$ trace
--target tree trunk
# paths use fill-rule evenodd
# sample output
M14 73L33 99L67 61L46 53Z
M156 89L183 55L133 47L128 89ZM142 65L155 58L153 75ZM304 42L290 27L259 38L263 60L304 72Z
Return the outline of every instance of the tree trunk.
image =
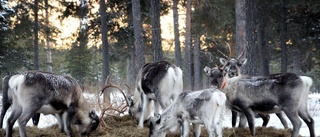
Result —
M35 17L34 24L34 70L39 70L39 62L38 47L38 0L35 0L34 3L34 19Z
M175 63L178 67L182 67L181 51L180 42L179 26L178 22L179 20L178 9L178 5L177 7L179 0L173 0L173 8L172 6L173 12L173 21L174 35L175 51Z
M47 56L48 70L48 72L52 72L52 53L50 43L50 34L49 27L50 29L49 24L49 14L48 10L49 6L48 4L48 0L45 0L45 16L46 20L45 21L46 27L45 31L46 37L47 53L46 52Z
M194 61L194 89L192 90L198 90L202 89L202 84L203 86L202 79L201 71L202 73L200 58L200 43L201 45L200 40L200 36L196 36L195 41L193 53Z
M158 61L163 60L163 54L162 49L161 36L160 19L160 0L151 0L151 17L152 33L152 37L153 55L153 60L154 62Z
M126 76L127 74L127 79L126 81L129 86L128 93L131 95L133 95L133 91L131 90L130 89L133 89L135 85L135 79L138 73L137 70L137 62L136 58L135 53L134 38L130 37L127 42L128 43L128 47L129 51L128 51L130 55L128 58L127 71ZM133 27L129 25L132 25L133 23L133 15L130 11L126 11L128 12L127 19L127 23L129 26L127 26L132 28ZM130 92L132 91L132 93Z
M136 57L137 59L135 52L136 51L134 46L133 48L132 46L132 51L130 57L131 55L131 64L132 68L131 70L133 71L131 71L133 79L133 83L132 81L133 87L135 86L135 81L141 67L142 67L142 65L139 69L137 61Z
M269 20L267 16L261 16L257 16L258 20L257 31L258 43L259 55L260 71L260 75L268 75L270 74L269 65L269 50L266 41L266 31L265 33L266 24L267 24ZM259 14L260 15L265 14L263 13L268 13L268 4L263 1L260 1L259 5L258 3L258 8L257 10Z
M88 26L87 22L88 18L87 19L88 9L88 1L86 0L80 0L80 30L78 38L79 40L79 45L82 49L87 47L88 39ZM79 78L79 80L82 86L84 84L85 76L84 74L80 80Z
M99 10L101 17L101 25L100 27L102 35L102 40L101 38L102 44L102 61L103 65L102 70L102 83L101 81L102 86L106 84L106 80L109 75L109 56L108 51L109 53L108 36L108 32L107 23L106 5L105 0L100 0L100 12ZM104 101L108 103L110 103L111 97L110 99L111 90L107 90L107 92L104 92Z
M138 66L137 67L139 70L145 64L144 49L143 37L142 30L142 23L141 19L140 4L140 0L131 0L132 4L132 14L133 18L134 34L135 41L134 43L135 47L135 51L137 63Z
M269 59L268 50L265 39L265 26L263 26L264 23L259 22L262 23L258 25L257 31L258 43L260 66L260 75L268 75L270 74L269 67ZM262 19L261 21L263 21Z
M282 19L280 23L280 37L281 53L281 71L282 73L286 73L287 71L287 47L286 43L287 39L287 29L286 18L287 20L286 13L286 0L281 0L281 19Z
M292 58L292 62L293 66L292 64L293 70L292 68L293 73L300 74L302 73L301 68L300 64L301 66L300 58L301 60L301 54L297 45L293 45L292 49L293 47L292 56L293 54Z
M133 80L131 68L132 68L131 61L133 61L129 58L127 58L126 69L126 83L128 84L129 88L129 89L125 90L126 92L126 94L133 95L133 94L130 89L133 87L133 83L132 79Z
M191 0L187 0L186 5L186 33L185 35L186 39L185 45L184 68L184 86L184 90L192 90L192 78L191 80L192 75L192 71L191 49L191 43L192 45L191 36L191 2L192 2Z
M247 64L243 67L245 67L245 74L252 76L257 75L257 60L258 56L256 50L257 52L257 47L255 43L255 30L254 32L255 24L255 15L256 11L255 7L255 1L253 0L247 0L247 4L246 4L248 8L247 7L245 11L246 13L246 30L247 48Z
M236 17L236 57L239 58L246 58L246 54L248 46L247 35L247 10L246 12L247 4L247 0L237 0L235 5L236 7L236 13L235 11ZM241 69L241 73L246 74L248 74L249 70L248 69L248 65L250 65L250 63L248 61L247 64Z
M103 57L102 61L103 65L102 72L102 81L101 83L103 86L105 81L109 75L109 56L108 51L109 53L108 36L107 20L106 7L105 0L100 0L100 9L101 23L100 30L101 28L102 37L101 42L102 40L102 59Z

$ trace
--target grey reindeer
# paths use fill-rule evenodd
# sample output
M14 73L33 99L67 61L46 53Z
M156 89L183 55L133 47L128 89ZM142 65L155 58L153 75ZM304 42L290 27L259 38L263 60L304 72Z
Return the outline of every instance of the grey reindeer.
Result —
M216 66L212 68L210 68L206 66L204 69L204 72L211 78L211 82L210 84L215 87L220 88L223 82L223 73L222 66ZM262 127L266 127L270 119L270 115L269 114L257 113L257 116L263 119ZM289 128L283 112L282 111L278 113L275 113L278 117L285 129ZM239 123L238 127L245 127L247 123L247 121L245 115L242 113L240 113L240 116ZM232 127L236 127L236 125L238 113L236 110L231 110L232 112Z
M148 63L143 66L140 70L136 80L134 95L128 98L129 102L129 114L138 119L139 119L138 129L143 127L144 120L150 118L151 112L153 109L155 114L159 113L161 108L163 110L169 106L179 95L183 89L182 70L170 62L166 61L160 61L158 62ZM152 106L150 101L154 101L154 105Z
M255 132L254 124L255 126L254 118L255 112L267 114L272 113L277 113L283 111L287 116L291 122L293 126L292 137L297 137L302 124L300 117L305 122L309 129L310 137L315 137L314 126L314 120L310 115L308 111L308 96L310 88L313 82L311 78L306 76L302 76L292 73L285 73L273 74L265 76L255 76L251 77L240 74L240 68L246 63L247 59L245 58L240 59L232 58L227 59L221 58L220 60L221 64L224 64L223 68L223 76L222 91L226 92L227 100L226 104L234 110L242 112L247 118L251 135L254 136Z
M11 89L7 86L9 85L3 85L2 96L2 106L0 118L0 128L4 127L3 126L3 122L5 115L12 104L12 95L13 89ZM40 113L35 113L37 114L33 115L32 120L34 126L37 126L39 122L40 117ZM3 78L3 81L7 81L5 83L10 79L12 75L8 75Z
M71 128L71 124L76 124L78 128L80 136L86 136L97 128L99 124L99 119L97 115L94 110L92 110L88 103L84 98L82 94L82 90L76 80L70 76L57 75L51 73L36 71L29 71L24 74L19 74L11 76L9 80L4 81L3 85L6 87L4 90L12 89L12 111L7 121L6 136L8 137L12 137L12 131L13 125L17 119L19 123L19 131L21 137L26 137L26 126L27 122L33 115L37 113L50 114L57 114L61 120L60 124L62 123L61 127L68 136L74 136Z

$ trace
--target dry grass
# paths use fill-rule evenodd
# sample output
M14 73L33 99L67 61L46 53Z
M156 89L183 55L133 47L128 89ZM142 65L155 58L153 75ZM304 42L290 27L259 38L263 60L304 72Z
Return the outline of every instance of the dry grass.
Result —
M106 123L113 129L107 129L100 127L94 132L89 136L96 137L144 137L148 136L148 124L145 124L145 129L137 129L137 120L132 119L130 116L125 116L120 118L116 117L110 117L105 119ZM54 125L49 127L41 129L34 127L27 127L27 132L28 136L33 137L66 137L65 133L61 133L57 125ZM257 127L256 130L256 137L290 137L290 130L288 129L285 130L281 129L276 129L271 127L267 128ZM223 133L223 137L246 137L250 136L249 128L224 128ZM15 127L13 135L14 137L18 137L19 133L18 128ZM201 137L206 137L208 136L206 131L203 127ZM5 136L5 130L0 128L0 137ZM173 134L171 133L166 136L169 137L179 137L179 134ZM189 134L192 137L192 133Z

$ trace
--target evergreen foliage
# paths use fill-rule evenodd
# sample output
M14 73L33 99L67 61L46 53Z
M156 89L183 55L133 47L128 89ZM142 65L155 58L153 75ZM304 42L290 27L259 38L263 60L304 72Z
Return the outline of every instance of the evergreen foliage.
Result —
M75 43L74 43L69 51L66 56L65 60L67 64L66 67L67 73L70 74L82 84L86 79L87 76L90 76L93 72L91 71L93 66L92 65L91 63L92 59L92 52L85 46L80 46L77 42Z
M266 16L265 35L266 46L269 52L270 68L270 73L275 73L280 72L280 60L281 55L280 40L280 22L285 18L285 22L287 26L287 34L286 45L288 49L288 72L298 71L301 74L312 76L316 86L320 85L318 79L320 74L320 3L315 0L308 1L292 0L287 0L285 6L286 16L284 17L279 14L282 10L280 1L272 0L267 2L269 8L264 13L258 12L260 6L267 3L262 0L258 0L253 2L254 21L257 25L259 22L259 16ZM214 66L219 64L218 59L223 56L218 50L229 56L229 52L226 42L230 44L233 51L231 55L235 56L235 0L202 0L196 1L192 0L192 12L191 33L193 38L198 35L201 41L199 58L200 57L201 66ZM33 68L33 36L32 23L33 25L32 1L26 1L10 0L12 1L1 0L0 13L0 75L2 75L28 70ZM85 78L92 80L99 80L102 65L101 48L99 44L101 35L100 26L101 25L99 13L92 10L98 6L96 1L89 1L88 12L87 44L80 44L80 39L73 41L67 49L53 49L53 70L57 73L69 73L80 80ZM106 2L107 8L108 41L110 47L109 56L111 75L116 75L124 79L126 74L127 59L133 57L131 53L134 43L131 0L111 0ZM65 30L59 30L59 27L52 24L48 27L45 26L43 13L44 9L44 2L39 0L39 57L41 70L46 70L46 63L44 37L45 32L50 32L50 41L55 44L58 34ZM150 0L140 0L143 29L144 51L148 63L152 54L151 41L151 23ZM61 21L69 17L80 18L81 11L78 1L58 1L59 6L52 5L52 2L58 2L53 0L49 2L49 11L59 15ZM168 14L171 7L171 1L164 1L160 1L161 7L161 16ZM174 51L164 51L165 59L173 61L174 55ZM179 11L185 11L185 1L179 1ZM180 29L180 36L186 36L183 33L184 28ZM73 39L78 37L79 32L74 32ZM8 8L8 2L14 2L13 6ZM181 42L182 52L185 44L181 38ZM256 61L257 70L259 70L259 61ZM256 35L257 29L255 28L253 34ZM179 14L180 17L186 14ZM256 41L254 46L258 46ZM88 47L90 45L96 48ZM5 27L9 29L2 29Z

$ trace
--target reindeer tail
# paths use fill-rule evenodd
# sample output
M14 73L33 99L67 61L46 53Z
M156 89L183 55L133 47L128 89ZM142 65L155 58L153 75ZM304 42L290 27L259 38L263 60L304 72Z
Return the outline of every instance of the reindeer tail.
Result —
M311 85L312 87L313 81L310 77L306 76L300 76L300 78L303 82L305 86L306 89L309 90L310 90Z
M10 106L11 104L8 96L9 88L9 81L11 77L11 75L7 75L9 76L5 76L3 79L2 88L3 95L2 93L2 106L0 118L0 128L2 128L3 124L4 117L6 112Z
M2 89L3 94L2 101L4 103L9 103L8 95L9 85L9 81L12 75L8 75L3 78Z

